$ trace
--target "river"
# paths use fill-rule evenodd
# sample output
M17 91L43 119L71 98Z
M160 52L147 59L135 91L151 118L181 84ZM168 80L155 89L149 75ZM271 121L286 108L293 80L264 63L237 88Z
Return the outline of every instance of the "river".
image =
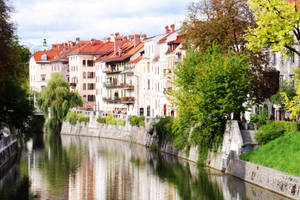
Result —
M0 191L0 200L8 199L19 200L35 199L76 200L169 200L188 200L192 199L211 200L239 200L244 199L253 200L286 199L276 194L213 170L197 167L196 165L167 154L153 152L142 146L119 141L87 137L63 136L56 138L45 136L28 141L20 156L9 165L8 169L1 170Z

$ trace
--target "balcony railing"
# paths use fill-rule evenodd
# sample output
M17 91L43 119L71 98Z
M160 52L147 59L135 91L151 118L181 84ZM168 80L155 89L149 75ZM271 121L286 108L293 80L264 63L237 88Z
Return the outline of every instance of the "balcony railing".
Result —
M124 85L124 88L127 90L134 90L134 85Z
M72 88L76 87L77 83L71 82L70 85Z
M135 100L135 98L133 97L122 97L121 99L121 103L126 104L133 104Z
M121 103L121 99L120 98L116 98L112 99L113 98L108 98L104 97L103 100L103 101L107 103L114 104Z
M106 69L102 72L108 74L118 73L122 72L122 70L118 69Z
M104 85L104 87L109 88L123 88L127 90L134 90L134 85L130 85L122 83L117 84L119 83L109 82L105 82Z

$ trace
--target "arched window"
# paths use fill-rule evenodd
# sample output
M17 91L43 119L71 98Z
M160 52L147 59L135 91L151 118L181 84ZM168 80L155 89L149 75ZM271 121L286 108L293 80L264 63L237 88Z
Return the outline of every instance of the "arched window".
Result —
M86 72L83 72L83 79L87 78L86 77Z

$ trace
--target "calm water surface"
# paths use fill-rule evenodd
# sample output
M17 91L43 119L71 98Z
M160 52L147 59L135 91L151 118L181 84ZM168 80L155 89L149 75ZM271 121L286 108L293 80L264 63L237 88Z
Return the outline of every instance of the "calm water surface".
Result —
M210 170L202 168L198 169L195 165L166 154L153 153L144 147L114 140L69 136L63 136L59 139L48 137L35 139L28 142L19 159L15 161L10 169L5 169L1 172L0 189L0 199L24 200L28 199L99 200L181 200L198 199L205 200L215 200L248 199L252 200L285 199L280 196L229 176Z

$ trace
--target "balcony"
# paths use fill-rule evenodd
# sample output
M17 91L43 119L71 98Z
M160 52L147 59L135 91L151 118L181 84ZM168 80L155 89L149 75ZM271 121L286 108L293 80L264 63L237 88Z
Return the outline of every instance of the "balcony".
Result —
M112 99L113 98L108 98L104 97L103 100L105 102L111 104L116 104L121 103L121 99L120 98L116 98Z
M70 87L75 88L77 84L77 83L72 82L71 84L70 82Z
M124 89L127 90L134 90L134 85L124 85Z
M124 104L134 104L135 98L133 97L122 97L121 99L121 103Z

